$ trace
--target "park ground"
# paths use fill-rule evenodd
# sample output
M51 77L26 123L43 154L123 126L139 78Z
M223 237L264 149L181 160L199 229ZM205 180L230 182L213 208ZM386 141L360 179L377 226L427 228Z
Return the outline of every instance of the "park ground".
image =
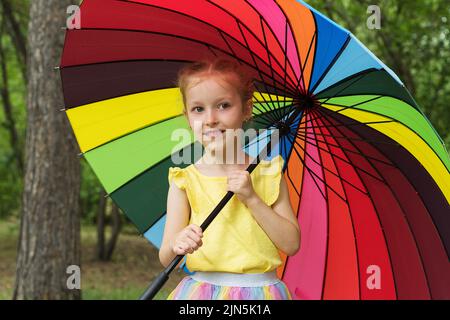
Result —
M107 262L98 261L95 256L96 244L96 231L95 226L88 226L81 227L81 248L82 252L81 279L82 299L89 300L134 300L139 298L153 278L163 269L159 262L157 249L150 244L146 239L138 235L130 226L126 226L120 235L111 261ZM14 286L16 266L17 246L19 231L19 222L15 220L0 220L0 300L8 300L12 298ZM182 271L176 270L171 275L170 279L155 298L164 300L177 284L185 275Z

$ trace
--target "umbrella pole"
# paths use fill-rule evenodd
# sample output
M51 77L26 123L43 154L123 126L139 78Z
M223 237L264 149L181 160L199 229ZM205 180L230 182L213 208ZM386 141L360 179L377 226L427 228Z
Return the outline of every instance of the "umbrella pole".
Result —
M169 266L156 277L151 284L144 293L138 300L151 300L168 280L170 274L180 262L184 257L184 255L177 255L172 261ZM200 227L204 232L205 230L231 198L235 193L229 190L227 193L218 204L205 220ZM271 150L271 137L272 133L268 137L269 141L263 150L256 158L246 169L250 174L259 163L261 159L259 155L266 155L270 154Z

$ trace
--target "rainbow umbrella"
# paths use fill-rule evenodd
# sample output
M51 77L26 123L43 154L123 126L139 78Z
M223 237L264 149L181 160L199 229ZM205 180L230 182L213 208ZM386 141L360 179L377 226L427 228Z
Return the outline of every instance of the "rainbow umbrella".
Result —
M277 271L296 299L450 299L449 251L450 247L450 159L443 143L399 78L350 33L301 1L285 0L195 0L191 1L153 0L118 1L114 0L84 0L81 6L81 30L68 30L60 67L67 114L82 152L109 195L143 234L158 246L163 228L168 186L167 177L169 167L175 166L171 155L190 152L195 144L193 137L188 141L174 141L170 136L175 129L189 127L184 117L178 88L174 85L178 69L191 61L221 56L235 59L253 75L257 91L254 96L254 128L279 128L283 134L277 149L285 161L284 174L289 186L290 198L301 226L302 242L300 251L293 257L283 256L284 265Z

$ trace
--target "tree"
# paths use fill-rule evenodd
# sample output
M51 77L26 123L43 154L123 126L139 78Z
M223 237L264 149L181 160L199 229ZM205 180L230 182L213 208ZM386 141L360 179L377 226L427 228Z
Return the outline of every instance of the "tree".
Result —
M3 109L5 116L5 121L4 126L9 133L10 137L10 145L13 152L13 158L15 159L17 168L20 175L23 175L23 169L22 150L19 141L19 135L17 131L15 120L13 113L13 107L10 95L9 82L9 78L7 64L7 58L6 51L1 40L2 35L3 37L5 26L5 18L4 20L5 13L1 12L2 16L0 22L0 100L2 103Z
M8 33L16 49L16 56L19 62L24 79L26 79L26 59L27 53L26 42L26 38L22 30L21 26L21 22L14 13L14 11L20 15L21 11L16 9L26 7L26 5L20 1L13 6L10 0L0 0L0 6L2 9L2 13L4 14L8 29Z
M120 213L118 208L115 204L110 201L110 210L106 210L108 209L108 202L106 196L106 192L102 190L99 198L99 202L97 218L97 258L101 261L110 261L116 245L121 229L121 218ZM111 229L111 235L108 240L105 239L105 235L107 218L107 212L110 211Z
M19 241L14 299L79 299L81 295L80 290L68 290L66 281L70 275L66 273L68 267L72 265L80 266L80 223L79 212L80 166L77 154L79 152L67 118L64 113L59 111L63 103L62 93L59 74L53 68L58 65L64 38L64 31L60 29L66 24L66 8L71 4L71 0L33 0L30 7L30 20L28 28L28 56L27 77L28 81L26 146L25 151L25 171L21 218L20 237Z

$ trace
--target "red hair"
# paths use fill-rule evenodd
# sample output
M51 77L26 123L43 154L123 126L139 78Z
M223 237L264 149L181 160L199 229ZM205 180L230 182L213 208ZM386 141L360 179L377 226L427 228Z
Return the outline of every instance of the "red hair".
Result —
M184 112L186 109L186 91L192 85L193 78L201 78L205 76L218 76L225 81L236 88L241 98L243 108L247 102L252 99L255 89L253 80L244 69L237 61L224 58L217 58L212 60L203 60L189 64L179 70L177 84L180 89L183 98Z

